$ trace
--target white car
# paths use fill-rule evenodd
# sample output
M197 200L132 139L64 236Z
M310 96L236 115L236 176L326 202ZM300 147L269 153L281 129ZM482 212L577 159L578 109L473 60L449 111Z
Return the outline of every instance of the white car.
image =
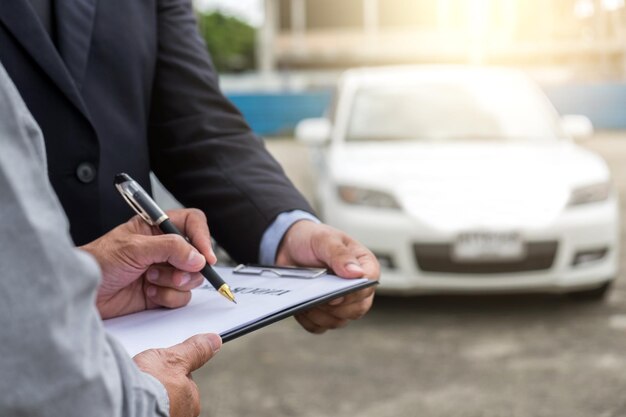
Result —
M319 173L317 203L324 220L358 239L376 254L382 266L381 292L409 294L422 293L543 291L575 294L587 298L602 298L618 272L619 221L618 200L606 163L599 156L575 144L574 137L592 135L592 124L585 116L565 116L561 118L541 90L521 72L509 69L450 66L420 66L349 70L341 78L329 118L304 120L296 127L296 137L316 149L315 170Z

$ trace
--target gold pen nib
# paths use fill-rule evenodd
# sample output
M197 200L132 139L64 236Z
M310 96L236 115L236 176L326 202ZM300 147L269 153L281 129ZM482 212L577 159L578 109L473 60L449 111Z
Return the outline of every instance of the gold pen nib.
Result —
M223 284L219 289L218 291L220 294L234 303L237 304L236 300L229 287L227 284Z

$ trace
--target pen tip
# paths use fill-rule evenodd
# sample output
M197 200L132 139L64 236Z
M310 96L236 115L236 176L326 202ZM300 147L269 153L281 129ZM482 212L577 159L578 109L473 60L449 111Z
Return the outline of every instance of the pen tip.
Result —
M227 284L225 284L218 290L220 294L221 294L226 298L233 302L233 303L237 304L237 303L233 294Z

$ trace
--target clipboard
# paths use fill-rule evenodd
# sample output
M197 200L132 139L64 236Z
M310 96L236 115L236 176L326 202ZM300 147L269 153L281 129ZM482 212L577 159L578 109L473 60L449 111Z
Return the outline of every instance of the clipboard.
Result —
M292 306L265 318L259 320L252 324L240 329L227 332L220 335L224 343L232 340L292 316L298 313L326 303L334 299L351 293L363 289L378 285L378 281L368 281L362 283L344 290L337 291L315 299Z
M343 279L327 273L308 271L309 276L316 275L315 278L277 276L271 272L256 274L235 273L234 268L215 267L216 270L229 285L237 298L238 304L234 305L221 297L213 287L207 284L192 290L192 300L187 306L176 309L160 309L144 311L104 321L104 328L122 344L131 356L147 349L168 347L181 342L195 334L211 332L220 334L225 343L279 321L300 312L353 292L376 285L378 282L365 279Z

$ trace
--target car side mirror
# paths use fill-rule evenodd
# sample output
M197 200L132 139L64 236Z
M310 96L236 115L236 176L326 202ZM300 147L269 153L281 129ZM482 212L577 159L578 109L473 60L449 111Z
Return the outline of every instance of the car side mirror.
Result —
M564 115L561 119L561 125L565 133L576 141L581 141L589 138L593 135L594 129L592 123L589 118L583 115Z
M313 118L311 119L305 119L298 123L295 129L295 136L298 141L308 145L319 146L329 142L332 127L331 122L325 118Z

